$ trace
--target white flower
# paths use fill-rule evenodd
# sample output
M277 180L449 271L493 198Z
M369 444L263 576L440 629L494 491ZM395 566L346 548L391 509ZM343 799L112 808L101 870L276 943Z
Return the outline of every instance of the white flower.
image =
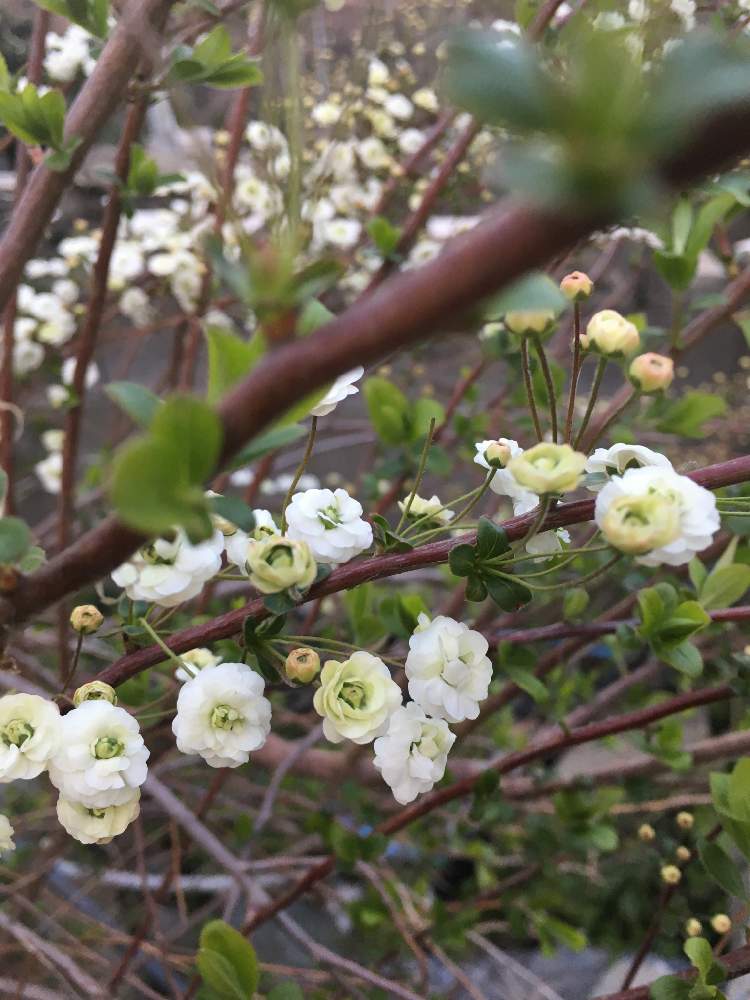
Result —
M310 416L321 417L329 415L339 403L349 396L358 393L358 387L352 384L360 379L364 373L364 367L358 367L338 377L331 386L326 394L310 411Z
M143 327L150 323L154 315L148 295L139 287L132 287L125 290L119 300L119 310L138 327Z
M280 530L274 521L270 511L263 509L254 509L255 527L249 534L239 529L225 538L225 549L228 560L238 567L244 572L250 548L259 542L271 536L281 534Z
M58 494L61 488L62 470L63 463L62 454L58 452L55 452L50 454L44 459L35 464L34 469L44 488L49 494Z
M214 654L210 649L203 647L199 647L182 653L179 658L184 665L184 668L178 668L175 672L175 678L182 682L186 682L193 678L203 669L218 665L221 661L221 657Z
M250 752L263 746L270 730L271 704L263 695L264 679L244 664L228 662L205 668L183 686L177 699L177 714L172 725L179 751L188 754L199 754L211 767L236 767L248 761Z
M31 779L40 774L48 765L51 758L57 751L61 736L61 722L59 710L55 703L36 695L23 693L7 694L0 698L0 783L21 779Z
M408 156L415 154L423 145L425 141L425 135L421 130L414 128L410 128L403 131L398 139L398 145L401 152Z
M312 112L312 118L318 124L325 127L333 125L337 123L341 116L341 107L332 102L328 101L316 105Z
M79 802L60 796L57 803L57 816L60 823L69 835L84 844L107 844L116 836L122 834L131 822L136 819L140 811L140 791L136 791L132 798L122 804L100 807L89 807Z
M668 469L673 469L671 462L663 455L644 446L617 443L609 448L598 448L588 457L585 467L585 472L589 474L603 474L609 477L615 474L622 475L628 468L637 467L656 467ZM602 488L603 484L587 486L590 490L596 491Z
M347 738L358 744L365 744L386 731L388 717L401 704L402 696L399 686L391 677L387 666L377 657L365 651L356 651L346 662L326 661L320 676L320 686L314 694L314 708L323 718L323 731L328 740L336 744Z
M407 120L413 116L414 108L410 100L404 94L391 94L384 103L384 108L388 115L399 120Z
M374 170L385 168L391 164L391 157L382 141L375 136L370 136L356 144L356 152L362 163L367 169Z
M426 614L420 614L418 626L409 641L409 652L405 663L410 695L427 714L454 722L477 718L479 711L479 702L486 698L492 674L492 664L487 656L488 642L480 633L469 629L467 625L445 616L439 616L431 621Z
M62 718L61 739L59 748L49 764L50 780L63 797L90 808L99 808L131 802L146 779L149 753L141 736L137 720L126 711L105 700L85 701Z
M39 368L43 362L45 354L43 347L35 341L28 339L16 339L13 348L13 371L15 375L22 377Z
M353 247L358 241L361 235L362 227L359 221L342 217L337 217L322 221L317 229L324 241L333 245L346 249Z
M637 554L637 562L650 566L665 564L674 566L683 565L709 545L721 525L714 495L688 478L666 468L647 467L626 470L623 476L612 478L596 497L595 521L605 535L612 534L613 513L620 511L617 539L625 538L617 547ZM632 546L623 534L648 538L642 533L644 526L652 529L657 544L649 551L641 552L636 538ZM632 508L632 523L629 523L628 507Z
M221 568L221 554L224 547L224 535L217 529L209 540L194 545L190 544L184 531L176 530L173 540L159 538L142 547L130 560L111 573L114 583L124 588L129 598L136 601L154 602L165 607L173 607L196 596L204 586Z
M390 75L387 65L379 59L372 57L369 63L368 70L368 85L373 86L381 86L389 81Z
M571 539L569 532L563 528L555 529L537 533L526 543L525 548L530 555L546 555L553 556L562 551L562 543L569 543ZM525 491L523 495L512 498L514 516L519 516L528 513L537 507L539 502L538 496L530 491Z
M490 483L490 489L498 495L510 497L511 499L526 500L530 496L537 496L520 485L506 467L496 471ZM474 463L489 471L491 467L485 457L485 453L488 447L495 444L505 445L509 450L511 459L523 453L524 449L519 446L516 440L504 438L492 440L487 440L475 443L476 453L474 457Z
M66 343L76 332L76 319L71 313L64 311L60 304L60 311L54 318L42 324L37 333L38 339L43 343L53 346L60 346Z
M361 517L363 507L343 489L339 488L334 491L327 489L311 489L294 495L286 510L289 537L307 542L316 561L336 565L346 562L370 547L373 539L372 527Z
M13 840L14 830L6 815L0 814L0 855L6 852L15 850L15 844Z
M429 791L444 775L449 752L456 738L444 720L429 718L414 701L399 708L391 715L387 733L374 741L374 766L381 771L384 780L391 787L395 800L404 806L412 801L419 795Z
M61 378L64 385L72 385L76 368L77 360L75 357L69 357L63 363L61 370ZM95 362L91 362L86 368L85 383L85 388L91 388L97 384L100 378L99 368Z
M453 519L455 512L445 508L438 496L434 495L428 499L415 495L412 499L409 509L408 517L415 520L424 518L423 526L427 526L428 522L446 525ZM408 504L408 499L398 502L399 509L403 512Z
M50 429L43 432L41 438L44 446L48 452L57 452L62 451L64 445L65 433L62 429Z
M418 107L431 113L436 113L439 107L437 96L433 90L426 88L422 88L413 93L412 98L412 102Z

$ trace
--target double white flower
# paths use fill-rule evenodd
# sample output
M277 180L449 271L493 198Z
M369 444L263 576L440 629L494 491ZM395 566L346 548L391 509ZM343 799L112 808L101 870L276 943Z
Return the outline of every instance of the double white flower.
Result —
M672 464L665 456L644 446L618 443L607 449L598 447L588 458L585 467L585 472L589 474L602 474L608 477L624 474L629 468L652 467L672 470ZM598 491L603 487L604 483L587 486L591 491Z
M36 777L47 767L50 760L57 751L61 740L61 718L57 705L37 695L22 693L4 695L0 700L0 784L18 779L30 779Z
M303 541L308 544L316 561L336 565L344 563L370 547L373 539L372 528L362 517L362 506L343 489L339 488L334 491L327 489L311 489L294 495L286 510L287 534L289 538Z
M395 799L403 805L412 801L419 795L429 791L444 775L449 752L456 738L444 720L429 718L414 701L398 709L390 717L387 733L374 741L375 756L373 763L392 790Z
M377 657L365 651L356 651L346 662L326 661L320 676L321 683L314 697L314 708L323 718L323 730L327 739L336 744L347 738L358 744L365 744L385 732L389 716L401 703L402 697L400 688L392 679L385 663Z
M236 767L248 761L250 752L263 746L270 730L271 704L263 695L264 679L244 664L228 662L203 668L196 676L185 683L178 696L177 711L172 727L180 751L187 754L199 754L211 767Z
M204 586L221 568L221 554L225 543L223 534L217 529L207 541L194 545L189 542L183 530L179 528L172 539L160 538L144 546L129 560L112 573L112 578L117 585L124 588L128 597L135 601L152 602L164 607L173 607L196 596Z
M469 629L467 625L445 616L439 616L431 621L427 615L421 613L418 626L409 641L409 651L404 665L411 697L427 714L456 723L468 719L475 719L479 713L479 703L486 698L492 674L492 664L487 656L488 642L480 633Z
M116 836L120 835L140 813L140 792L136 790L132 798L122 804L102 807L89 807L79 802L68 799L60 794L57 804L57 818L68 834L83 844L107 844Z
M595 507L595 521L605 537L614 547L637 556L638 563L650 566L665 564L676 566L685 564L697 553L707 548L721 523L714 495L688 478L680 475L670 468L644 467L627 470L623 476L613 478L598 494Z
M242 572L246 572L247 557L254 546L272 536L280 535L280 531L269 511L261 508L253 510L255 522L254 529L250 533L237 529L228 532L224 526L220 529L225 535L225 547L227 559L239 568Z
M49 765L49 778L63 797L89 809L101 809L127 804L138 796L140 787L146 779L149 753L141 736L137 720L126 711L102 699L84 702L63 717L60 747Z

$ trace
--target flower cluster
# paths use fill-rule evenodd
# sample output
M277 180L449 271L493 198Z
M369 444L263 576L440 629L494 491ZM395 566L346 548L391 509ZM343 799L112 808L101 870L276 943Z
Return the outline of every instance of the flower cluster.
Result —
M106 843L124 830L139 813L140 788L146 778L149 752L145 746L136 720L92 685L76 692L74 709L63 717L55 703L36 695L22 693L5 695L0 700L0 782L34 778L46 770L59 795L57 806L58 819L67 832L83 844ZM0 850L12 849L12 829L6 817L0 817Z

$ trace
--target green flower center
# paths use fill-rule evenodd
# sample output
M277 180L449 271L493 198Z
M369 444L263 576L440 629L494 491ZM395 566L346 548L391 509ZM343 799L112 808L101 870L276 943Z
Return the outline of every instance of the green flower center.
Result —
M367 702L367 689L364 683L358 680L344 682L341 688L340 695L340 699L352 708L356 710L363 708Z
M97 739L93 747L93 754L96 759L105 760L113 758L122 755L124 748L124 743L116 737L112 736L105 736Z
M2 730L2 737L6 745L13 745L20 748L34 733L34 729L25 719L11 719Z
M270 550L266 559L268 564L276 568L287 568L293 566L293 554L290 548L285 545L278 545Z
M214 707L210 718L211 724L214 728L231 731L237 723L242 722L243 718L239 712L231 706L225 704L221 704Z
M412 749L416 749L421 755L433 760L437 758L440 753L440 749L433 735L425 732L419 740L412 744Z
M107 815L107 808L91 808L87 810L89 815L93 818L98 819L104 819Z
M329 507L319 510L317 515L319 520L323 525L326 530L332 530L341 525L342 521L341 514L338 508L335 504L331 504Z

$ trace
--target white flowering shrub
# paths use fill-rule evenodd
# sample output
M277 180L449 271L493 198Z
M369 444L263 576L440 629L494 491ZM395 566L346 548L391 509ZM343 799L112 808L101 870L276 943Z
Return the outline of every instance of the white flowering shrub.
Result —
M749 967L745 873L750 854L750 637L749 173L750 4L526 1L515 5L427 0L381 5L344 0L189 1L38 0L0 13L0 857L3 996L406 997L468 996L704 1000L745 996ZM572 986L538 956L592 947ZM625 959L606 976L588 972L606 952Z

